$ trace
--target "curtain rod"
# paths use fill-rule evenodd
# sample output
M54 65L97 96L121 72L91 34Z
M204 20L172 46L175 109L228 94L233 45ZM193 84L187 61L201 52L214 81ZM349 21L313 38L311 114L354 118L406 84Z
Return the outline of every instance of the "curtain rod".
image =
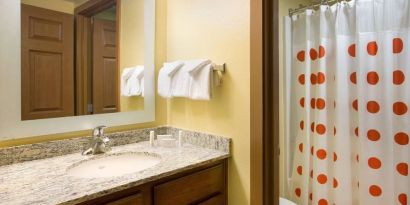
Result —
M299 8L293 9L289 9L289 16L292 16L293 14L300 13L304 12L306 9L313 9L317 8L322 5L326 5L330 6L330 5L335 3L344 2L346 3L350 1L351 0L320 0L318 3L314 3L309 5L305 5L301 4L300 3Z

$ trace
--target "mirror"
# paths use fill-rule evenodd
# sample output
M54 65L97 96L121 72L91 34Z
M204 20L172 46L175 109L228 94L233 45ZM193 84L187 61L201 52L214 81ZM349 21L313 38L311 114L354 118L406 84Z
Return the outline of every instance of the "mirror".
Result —
M154 66L155 54L155 31L156 25L155 12L155 0L115 0L117 10L126 7L132 10L139 11L139 9L144 9L137 14L143 17L143 31L144 35L143 46L143 51L144 55L143 59L144 71L144 97L137 98L143 103L143 108L132 111L123 112L120 106L120 112L88 115L71 115L64 117L60 117L48 118L51 116L43 116L45 119L26 120L22 120L23 95L22 90L22 86L24 79L22 79L22 55L24 48L22 47L21 26L23 19L21 18L22 0L14 0L12 1L0 1L2 10L8 12L0 12L0 16L1 34L4 40L0 42L2 50L0 57L1 66L0 69L0 96L1 100L0 113L0 141L32 137L36 136L85 130L88 130L100 125L105 125L111 127L151 122L155 121L155 83L154 78L155 70ZM23 0L27 3L38 4L46 2L46 9L53 10L68 14L75 15L75 10L85 3L111 2L112 0ZM72 65L77 69L85 67L88 63L86 56L76 51L80 49L86 52L90 45L76 37L73 53L75 53ZM87 15L75 16L74 26L86 26L87 20L89 13ZM54 54L59 52L47 52L41 58L37 59L31 58L31 60L41 60L38 65L54 63L52 61L46 60L47 54ZM51 21L51 25L56 24L57 26L47 28L52 30L52 28L57 29L54 35L54 41L58 40L59 32L62 28L55 21ZM143 8L137 8L133 6L126 6L136 1L143 1ZM80 34L84 36L88 36L92 33L87 33L85 29L81 33L77 28L74 29L75 35ZM120 63L124 62L124 52L120 49ZM54 110L38 109L37 110L50 114ZM108 9L114 5L106 7L98 7L103 10ZM38 29L36 32L38 38L42 34ZM74 84L74 74L80 73L74 70L72 80ZM123 17L122 19L134 20L131 17ZM32 17L31 21L39 20ZM134 54L129 54L133 60ZM81 86L73 86L76 89ZM76 100L82 99L80 98L73 98ZM42 24L43 21L36 21ZM118 86L121 81L118 79ZM59 48L57 45L53 48ZM124 67L129 65L120 65Z
M145 45L144 0L53 0L52 5L49 1L37 0L21 0L21 120L28 120L75 116L144 110L144 96L153 94L153 88L147 89L147 85L154 86L154 80L153 75L147 75L147 69L154 69L153 66L146 67L144 60L147 56Z

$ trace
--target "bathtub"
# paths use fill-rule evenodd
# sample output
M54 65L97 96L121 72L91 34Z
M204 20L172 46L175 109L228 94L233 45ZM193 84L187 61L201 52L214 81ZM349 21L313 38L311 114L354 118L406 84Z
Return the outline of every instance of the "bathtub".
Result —
M280 201L279 205L297 205L297 204L293 202L288 200L289 199L281 198L280 197Z

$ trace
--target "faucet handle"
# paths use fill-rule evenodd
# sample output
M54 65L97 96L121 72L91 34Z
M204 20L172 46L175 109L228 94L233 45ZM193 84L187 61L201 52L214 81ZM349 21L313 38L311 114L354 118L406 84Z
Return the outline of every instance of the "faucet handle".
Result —
M107 137L105 137L101 140L105 143L107 143L111 140Z
M103 136L104 132L104 130L107 126L102 125L102 126L95 127L93 131L93 136L97 136L99 137Z

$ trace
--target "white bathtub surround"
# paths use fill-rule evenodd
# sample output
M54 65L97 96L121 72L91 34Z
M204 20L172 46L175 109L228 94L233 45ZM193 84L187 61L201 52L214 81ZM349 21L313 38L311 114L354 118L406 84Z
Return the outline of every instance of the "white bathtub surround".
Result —
M279 201L279 205L297 205L297 204L289 200L284 198L280 198Z

